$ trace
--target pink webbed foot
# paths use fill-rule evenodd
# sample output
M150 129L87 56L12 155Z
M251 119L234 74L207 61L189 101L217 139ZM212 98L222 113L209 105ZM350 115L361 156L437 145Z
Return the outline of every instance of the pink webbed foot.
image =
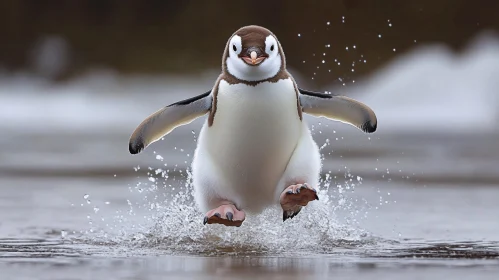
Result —
M291 185L284 190L281 194L280 199L280 203L283 210L283 221L285 221L289 218L293 218L295 216L300 212L302 207L307 205L311 201L319 199L316 190L308 185L307 183L301 184Z
M218 207L207 212L204 218L203 224L222 224L226 226L233 226L240 227L245 219L245 212L239 210L232 204L225 204L227 205L222 205Z

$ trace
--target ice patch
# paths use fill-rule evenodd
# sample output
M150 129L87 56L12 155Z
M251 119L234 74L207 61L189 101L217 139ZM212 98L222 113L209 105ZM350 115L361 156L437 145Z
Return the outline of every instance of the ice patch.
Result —
M61 130L67 132L110 130L117 131L131 131L146 117L162 107L179 100L189 98L201 93L212 87L211 79L201 79L194 84L190 78L151 76L124 77L108 71L94 71L93 73L65 83L51 84L43 79L22 74L6 77L0 77L0 127L10 129L22 131L56 131Z

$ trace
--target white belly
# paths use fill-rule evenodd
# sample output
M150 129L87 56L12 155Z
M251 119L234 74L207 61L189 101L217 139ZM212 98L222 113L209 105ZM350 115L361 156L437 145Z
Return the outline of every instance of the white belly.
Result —
M261 204L269 204L274 198L275 188L283 174L297 144L302 132L302 124L298 114L296 94L292 80L288 79L272 83L262 83L255 87L242 84L230 85L222 80L219 86L217 100L217 109L212 127L204 126L201 133L199 147L201 153L209 157L221 177L219 191L225 191L238 197L243 207L251 207L257 201Z

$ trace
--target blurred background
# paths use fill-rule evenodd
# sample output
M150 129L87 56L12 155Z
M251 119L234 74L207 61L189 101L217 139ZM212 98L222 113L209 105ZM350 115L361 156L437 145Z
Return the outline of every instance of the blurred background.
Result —
M57 0L40 1L26 0L7 0L0 3L1 28L0 33L3 39L0 48L0 60L4 73L27 72L58 81L70 79L96 68L110 69L124 75L196 75L213 69L218 70L221 55L227 39L233 32L243 25L256 24L268 27L278 36L285 48L289 64L297 72L308 77L316 74L314 86L329 86L338 77L358 78L372 73L401 54L422 45L441 44L455 51L461 51L480 33L497 29L499 25L495 12L499 7L499 3L492 2L482 5L469 0L413 1L379 0L346 0L305 2L301 1L252 1L248 3L236 3L229 1L166 1L154 0L140 1L80 0L71 1ZM361 54L369 63L357 66L354 73L350 73L350 62L358 60ZM333 58L343 62L339 67L333 63ZM326 51L327 57L321 56Z
M378 132L369 136L354 128L337 122L307 118L324 155L324 171L344 179L345 172L364 178L364 185L378 184L415 187L497 185L499 181L498 123L499 119L499 36L498 1L444 0L399 1L395 0L275 1L173 1L151 0L134 1L88 0L2 0L0 4L0 178L1 202L9 209L23 206L27 214L42 219L25 221L23 225L49 223L38 215L41 208L56 214L92 189L104 189L115 184L111 197L135 184L138 176L160 176L145 174L160 167L177 173L189 166L203 118L178 129L140 155L130 156L127 145L130 134L143 119L165 105L200 94L211 88L220 71L221 58L226 42L233 32L244 25L255 24L263 26L274 32L284 48L289 69L301 87L318 91L328 91L353 97L371 106L378 116ZM19 225L16 217L2 217L3 230L13 235Z

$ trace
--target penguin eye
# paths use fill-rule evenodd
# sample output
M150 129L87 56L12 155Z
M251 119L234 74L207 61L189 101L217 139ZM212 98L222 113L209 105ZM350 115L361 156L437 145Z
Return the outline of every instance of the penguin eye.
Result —
M235 45L234 43L233 45L233 49L236 53L237 49Z
M274 51L274 46L273 44L270 48L271 51Z

